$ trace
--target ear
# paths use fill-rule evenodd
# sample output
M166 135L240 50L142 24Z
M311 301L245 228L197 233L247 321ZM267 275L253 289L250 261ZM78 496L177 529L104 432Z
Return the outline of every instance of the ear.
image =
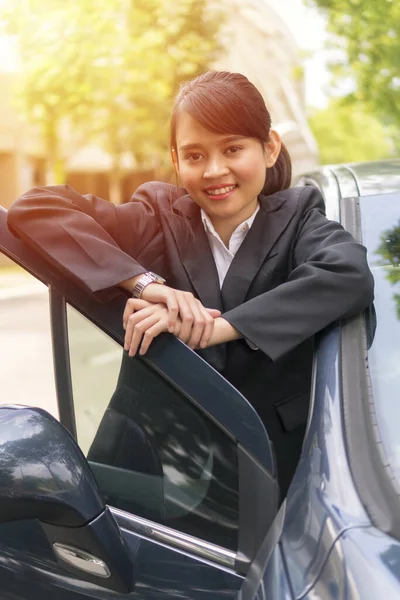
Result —
M273 167L280 153L282 144L281 139L278 133L274 130L270 130L268 142L264 145L266 157L266 166L269 168Z
M179 162L176 150L173 148L171 148L171 158L176 174L179 175Z

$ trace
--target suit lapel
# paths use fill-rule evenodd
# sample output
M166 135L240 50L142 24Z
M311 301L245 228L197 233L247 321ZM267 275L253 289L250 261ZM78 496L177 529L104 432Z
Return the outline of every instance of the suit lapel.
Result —
M228 311L244 302L249 288L252 282L263 263L273 251L275 244L286 228L295 213L295 206L287 204L286 200L277 194L269 197L259 196L260 208L251 228L233 259L226 276L221 291L224 310Z
M191 199L189 195L182 196L174 203L172 211L179 217L174 217L170 226L179 253L180 259L197 294L204 306L218 309L222 311L227 311L241 304L245 301L248 290L252 282L263 263L273 251L275 245L294 215L296 208L294 204L288 204L282 196L278 194L269 197L259 196L260 209L250 230L235 256L229 268L221 290L219 284L218 274L201 218L200 209ZM182 218L182 217L188 220L189 228Z
M180 216L174 218L171 224L171 228L181 261L192 284L202 304L209 308L223 309L218 274L210 246L202 223L200 210L187 194L179 198L173 205L173 212ZM183 217L189 221L185 224Z

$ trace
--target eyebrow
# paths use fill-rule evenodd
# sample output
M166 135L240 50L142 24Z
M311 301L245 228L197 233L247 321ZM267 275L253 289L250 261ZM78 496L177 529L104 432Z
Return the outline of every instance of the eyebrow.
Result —
M219 142L221 146L222 145L232 142L244 139L245 136L237 135L232 135L224 138ZM180 151L184 151L193 149L198 148L202 146L200 143L191 143L193 144L188 144L180 146L178 150Z

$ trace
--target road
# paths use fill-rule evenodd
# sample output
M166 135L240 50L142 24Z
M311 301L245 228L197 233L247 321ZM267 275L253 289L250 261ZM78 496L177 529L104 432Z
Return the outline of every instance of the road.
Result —
M58 418L57 403L54 380L48 296L46 287L36 281L34 286L24 288L25 293L16 290L13 294L0 293L0 404L21 404L42 407ZM75 412L79 444L86 454L101 418L114 390L118 375L122 351L120 347L75 311L68 308L68 327Z
M29 296L13 296L0 299L0 374L1 388L0 403L25 404L39 406L47 410L56 417L58 414L53 374L53 367L47 291L44 285L42 289Z

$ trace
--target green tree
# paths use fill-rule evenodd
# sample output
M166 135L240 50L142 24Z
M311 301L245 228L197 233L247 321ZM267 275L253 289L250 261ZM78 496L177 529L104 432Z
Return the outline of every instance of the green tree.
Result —
M132 1L125 5L120 41L118 67L108 65L107 86L96 93L100 109L99 132L107 149L113 157L112 181L117 195L121 168L121 159L125 151L132 151L139 166L150 160L165 164L168 153L168 125L173 99L180 83L208 69L217 56L220 49L218 41L218 31L222 21L220 13L210 9L206 0L181 0L177 3L166 0L143 0L142 4Z
M334 75L340 79L351 77L356 85L356 89L348 98L354 102L361 102L368 106L374 113L381 116L386 122L400 128L400 84L399 67L400 45L399 25L400 21L400 2L396 0L306 0L309 5L317 6L327 16L329 29L334 37L335 45L343 50L344 61L333 66Z
M8 0L1 16L3 26L17 37L21 59L20 88L20 102L28 119L39 124L45 141L47 163L54 181L61 182L65 179L63 168L65 153L63 132L68 131L68 136L76 146L88 137L100 141L113 158L112 180L113 198L118 202L121 173L121 158L125 152L133 151L138 164L156 155L162 156L167 146L167 125L171 103L179 82L207 69L216 57L219 49L217 35L221 21L209 7L207 0L182 0L176 3L171 0L85 0L70 3L62 0Z
M309 123L318 144L322 164L330 164L346 162L352 162L381 159L389 157L393 154L393 145L390 139L389 131L361 105L352 106L339 100L333 100L327 108L315 111L309 118Z
M91 92L99 82L97 65L112 46L113 36L104 15L95 9L99 3L95 0L85 0L85 11L80 3L64 3L58 0L31 0L29 4L22 0L11 0L4 5L1 17L3 28L17 37L21 68L19 75L19 104L29 121L39 124L44 142L48 173L50 180L58 183L64 181L63 158L64 153L61 147L62 130L68 121L70 132L86 122L88 110L93 106ZM102 39L102 44L96 44L96 39Z
M375 253L381 255L382 259L377 263L387 270L386 278L392 285L397 287L400 282L400 219L398 224L391 229L385 231L380 235L381 242ZM396 303L397 309L397 315L400 320L400 294L396 292L393 296Z

